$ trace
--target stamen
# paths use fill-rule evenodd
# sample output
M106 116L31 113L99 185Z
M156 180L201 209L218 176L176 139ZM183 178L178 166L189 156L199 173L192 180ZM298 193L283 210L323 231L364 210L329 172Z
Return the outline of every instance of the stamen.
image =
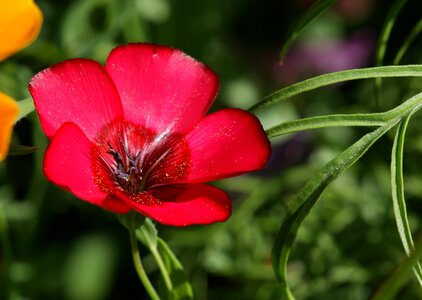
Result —
M121 136L119 134L119 141L125 156L123 156L111 146L111 144L108 140L107 145L109 146L109 150L106 153L111 155L117 165L111 170L117 182L122 189L132 194L134 194L142 191L143 186L142 182L143 176L143 171L140 164L141 152L140 150L135 157L135 158L131 155L124 142Z

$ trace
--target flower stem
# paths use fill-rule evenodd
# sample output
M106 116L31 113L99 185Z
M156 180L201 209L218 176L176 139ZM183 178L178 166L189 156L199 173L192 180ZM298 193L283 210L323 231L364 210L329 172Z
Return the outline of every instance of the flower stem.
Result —
M171 292L173 289L173 285L170 277L168 272L166 268L163 260L160 254L156 248L151 251L159 268L164 280L167 290Z
M135 230L129 230L132 254L134 265L139 277L145 288L152 300L161 300L151 283L143 267L140 256L136 237Z

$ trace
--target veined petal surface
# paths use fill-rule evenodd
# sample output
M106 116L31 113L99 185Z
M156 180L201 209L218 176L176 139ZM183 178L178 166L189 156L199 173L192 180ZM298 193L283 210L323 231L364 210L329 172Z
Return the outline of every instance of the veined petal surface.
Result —
M87 59L71 59L55 65L35 75L31 80L29 89L32 96L44 131L48 137L52 137L56 132L64 123L69 122L75 123L85 134L91 140L94 138L102 127L115 119L123 116L123 108L117 91L111 79L102 65L95 61Z
M111 201L119 201L114 199L110 199L107 194L100 190L94 180L91 163L91 154L90 156L91 143L79 127L72 123L66 123L58 130L46 151L44 159L44 172L46 177L54 183L70 191L78 197L93 204L112 210L119 213L126 211L118 204L108 203ZM106 207L104 207L103 202L106 202ZM121 206L126 207L123 203Z
M106 64L107 69L114 81L120 94L124 109L125 117L129 121L140 124L157 132L179 134L186 132L198 122L208 110L215 98L219 88L218 77L211 69L179 50L168 47L149 44L128 44L114 49L110 54Z
M269 142L258 119L253 115L240 109L223 109L207 116L202 120L195 127L185 138L185 140L190 150L190 157L189 168L186 172L183 182L208 182L257 170L263 167L267 162L269 158L271 150ZM172 164L172 160L167 160L165 163Z

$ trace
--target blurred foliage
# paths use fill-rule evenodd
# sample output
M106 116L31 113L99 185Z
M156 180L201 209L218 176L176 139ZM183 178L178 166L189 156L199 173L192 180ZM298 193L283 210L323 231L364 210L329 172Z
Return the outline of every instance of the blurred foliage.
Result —
M37 0L46 19L40 37L34 44L0 64L0 89L17 99L28 98L27 84L33 74L63 59L82 56L104 62L110 50L118 44L130 42L150 42L175 46L207 64L220 75L221 90L213 108L232 106L247 109L265 95L293 82L332 70L373 65L376 41L390 6L380 0L341 0L309 25L290 50L283 65L278 63L278 54L293 25L313 1L191 0L90 0L68 1ZM132 265L128 233L115 216L80 200L47 182L42 174L42 159L47 143L34 113L16 125L13 145L36 146L37 152L24 156L12 156L0 165L0 299L78 299L85 300L146 298ZM271 264L271 247L286 209L306 182L328 161L367 132L365 128L333 128L299 133L274 140L272 159L264 171L214 183L231 194L234 205L233 215L226 223L200 227L182 228L158 227L160 236L167 241L188 273L196 299L279 299L281 294L275 280ZM405 257L396 228L390 194L389 163L394 136L392 132L380 140L359 162L332 184L301 227L288 267L290 286L299 299L368 299L383 283L399 262ZM265 129L286 120L332 113L371 112L390 109L422 89L421 79L383 79L380 108L375 106L373 81L369 80L344 83L302 94L260 113ZM409 125L404 155L405 183L409 218L413 232L421 227L422 205L422 173L419 163L422 152L422 116L415 115ZM409 1L396 20L386 52L385 64L391 64L405 36L420 19L416 1ZM422 294L414 278L405 283L399 294L399 299L420 299ZM422 63L422 40L418 38L402 59L402 63ZM151 255L143 247L144 265L153 282L161 277Z

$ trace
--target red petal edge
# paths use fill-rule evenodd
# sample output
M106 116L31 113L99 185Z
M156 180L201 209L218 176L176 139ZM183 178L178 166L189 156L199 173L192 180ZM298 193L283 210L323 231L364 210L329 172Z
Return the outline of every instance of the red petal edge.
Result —
M166 132L176 134L180 134L188 131L205 115L215 98L219 89L219 82L218 77L211 69L179 50L164 46L140 43L124 45L113 49L108 58L106 65L107 70L114 81L120 94L125 112L125 119L144 126L158 132Z
M66 122L72 122L79 126L89 139L92 140L103 125L118 117L123 117L123 108L117 91L114 84L103 66L95 61L87 59L71 59L57 64L35 75L30 82L29 90L34 100L35 106L40 118L40 121L44 131L48 137L52 137L59 128Z
M217 222L222 222L228 219L231 214L231 203L227 194L223 191L210 185L198 184L181 185L165 186L158 189L144 192L143 195L147 202L151 203L151 197L155 199L155 204L146 205L135 201L119 190L116 192L116 196L123 200L135 210L160 223L173 226L186 226L204 224L209 224Z
M260 169L268 162L271 151L270 143L258 119L252 114L240 109L223 109L207 116L197 124L193 130L186 135L185 139L191 152L189 167L187 174L182 180L173 183L195 183L208 182L219 179L230 177ZM163 162L159 167L165 171L169 166L177 164L178 155L173 155L174 159L170 159ZM155 171L160 173L160 168Z

